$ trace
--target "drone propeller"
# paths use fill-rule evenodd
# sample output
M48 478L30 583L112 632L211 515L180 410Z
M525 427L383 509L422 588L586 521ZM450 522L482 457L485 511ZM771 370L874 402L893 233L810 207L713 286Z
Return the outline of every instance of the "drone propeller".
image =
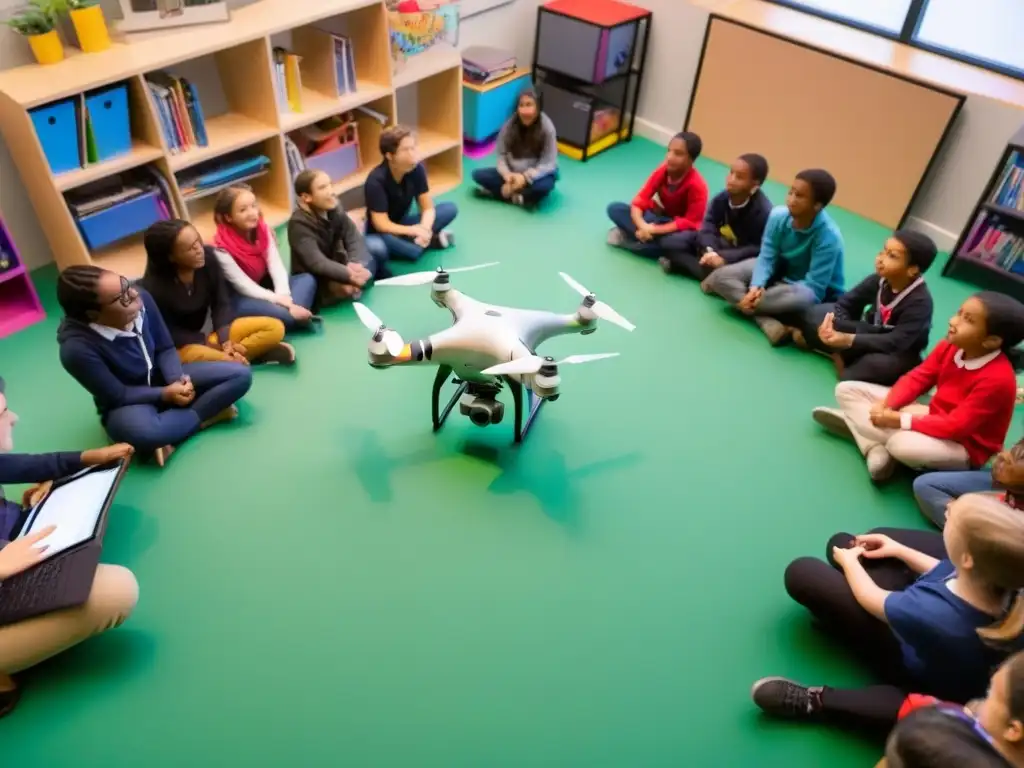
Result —
M535 355L520 358L494 366L482 371L486 375L496 375L519 374L526 375L539 373L545 365L558 366L585 363L617 356L621 353L598 353L600 354L573 355L556 362L550 357L543 357Z
M353 305L358 317L365 327L374 332L374 340L383 341L388 352L392 357L396 357L404 347L404 342L397 332L388 328L370 309L360 302L354 302Z
M494 262L479 265L450 269L439 268L435 271L416 272L383 279L375 282L377 286L391 285L396 286L416 286L430 284L439 274L452 274L495 266L500 262Z
M628 331L633 331L636 327L608 305L601 301L597 301L594 294L564 272L559 272L560 276L564 279L566 283L586 299L588 298L594 301L591 307L597 317L601 319L606 320L623 328Z

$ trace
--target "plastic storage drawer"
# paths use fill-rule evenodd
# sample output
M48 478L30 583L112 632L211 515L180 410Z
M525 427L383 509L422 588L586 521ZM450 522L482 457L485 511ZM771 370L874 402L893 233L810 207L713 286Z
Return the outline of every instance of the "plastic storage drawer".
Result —
M78 219L78 225L87 246L91 250L98 250L110 244L144 230L155 222L167 218L158 192L154 190L143 195Z
M319 155L310 156L305 159L306 165L309 169L321 171L327 174L334 183L358 171L360 166L359 147L357 143L350 143Z
M132 152L132 145L128 99L128 89L126 84L120 84L85 94L85 104L95 144L97 163Z
M72 98L28 111L37 136L53 174L59 174L81 168L79 140L75 102Z

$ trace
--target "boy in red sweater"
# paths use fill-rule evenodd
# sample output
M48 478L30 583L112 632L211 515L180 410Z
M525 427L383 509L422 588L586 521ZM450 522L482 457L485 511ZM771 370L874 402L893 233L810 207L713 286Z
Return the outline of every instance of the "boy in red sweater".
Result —
M702 151L702 140L696 133L682 131L670 140L665 162L656 169L630 204L619 202L611 203L607 210L609 217L615 225L608 233L608 243L647 257L657 259L674 250L689 248L702 224L708 201L708 186L693 164Z
M1024 340L1024 306L1004 294L983 291L966 300L950 322L947 336L921 364L900 378L892 388L858 381L842 381L835 390L839 409L815 408L813 418L832 433L855 440L864 458L873 481L888 480L898 462L916 469L956 470L982 467L991 457L1002 450L1011 421L1016 397L1016 375L1007 352ZM927 406L915 401L935 386L936 391Z

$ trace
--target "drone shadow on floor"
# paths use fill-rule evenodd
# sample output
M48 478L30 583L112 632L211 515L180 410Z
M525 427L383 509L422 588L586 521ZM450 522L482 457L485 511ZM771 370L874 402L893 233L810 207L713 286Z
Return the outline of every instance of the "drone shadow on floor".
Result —
M489 484L486 490L499 496L526 493L534 497L547 517L565 527L574 528L580 525L581 504L578 485L590 477L633 465L642 458L640 452L627 453L570 468L564 454L548 446L540 439L533 440L528 436L524 444L519 446L509 443L496 444L477 438L431 436L423 444L412 447L387 447L381 442L378 432L367 429L355 433L347 432L345 443L349 465L369 499L376 503L390 503L394 498L394 474L404 469L431 464L449 457L453 449L464 455L491 465L500 472Z

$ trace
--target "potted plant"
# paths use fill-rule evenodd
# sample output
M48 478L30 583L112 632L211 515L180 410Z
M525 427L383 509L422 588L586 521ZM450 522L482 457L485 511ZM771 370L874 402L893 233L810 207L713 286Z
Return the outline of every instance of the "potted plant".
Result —
M38 64L54 64L64 59L63 45L56 29L57 14L52 0L30 0L29 4L16 11L5 21L6 25L27 39Z
M64 0L77 36L81 50L86 53L93 53L105 50L110 47L111 42L108 30L102 10L97 0Z

